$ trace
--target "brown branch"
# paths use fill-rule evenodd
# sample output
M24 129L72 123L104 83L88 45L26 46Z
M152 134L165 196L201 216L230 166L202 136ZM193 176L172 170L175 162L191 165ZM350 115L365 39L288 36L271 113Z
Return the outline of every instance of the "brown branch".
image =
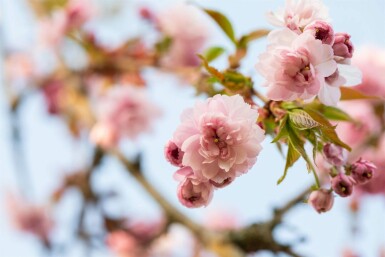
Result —
M114 149L109 152L118 159L124 165L126 169L137 181L157 202L161 206L165 212L167 216L171 221L171 222L175 222L179 223L183 225L192 231L198 238L202 239L205 235L205 229L190 219L169 203L145 178L138 164L134 163L129 160L118 150Z
M261 223L256 223L242 229L238 230L230 231L228 235L230 241L237 245L241 249L247 253L258 252L256 251L266 250L270 251L274 253L285 253L291 256L298 257L300 256L291 249L293 248L289 245L285 245L278 242L275 238L273 234L274 230L278 225L282 223L282 219L287 212L291 210L300 203L302 203L311 190L307 188L284 205L280 208L275 209L273 217L268 221Z

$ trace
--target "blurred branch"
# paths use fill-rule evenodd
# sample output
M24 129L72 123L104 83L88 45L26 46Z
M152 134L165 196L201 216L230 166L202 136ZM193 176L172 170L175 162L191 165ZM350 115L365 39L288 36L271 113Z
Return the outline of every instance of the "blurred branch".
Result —
M247 253L257 252L258 251L265 250L270 251L274 253L285 253L289 255L289 256L298 257L300 256L292 250L292 246L279 243L275 238L273 234L275 228L282 223L283 218L285 214L291 210L300 203L304 201L311 190L308 188L297 195L280 208L275 209L273 217L268 221L261 223L256 223L242 229L229 232L229 240L231 241Z
M114 156L124 165L126 169L138 182L157 202L163 209L168 218L173 222L181 223L193 232L198 238L202 239L205 233L204 228L199 225L193 221L183 214L173 206L152 186L143 175L143 174L138 163L134 163L128 160L119 150L115 149L110 152Z

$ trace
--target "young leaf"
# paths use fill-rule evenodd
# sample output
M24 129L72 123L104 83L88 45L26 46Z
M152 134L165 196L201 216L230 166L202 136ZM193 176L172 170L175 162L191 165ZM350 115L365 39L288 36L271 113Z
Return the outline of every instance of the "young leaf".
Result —
M301 155L300 154L293 146L292 143L289 142L288 146L288 150L286 158L286 163L284 171L284 173L279 179L277 182L277 185L279 185L285 178L287 174L288 169L299 159Z
M263 29L259 29L251 32L248 34L241 37L238 43L238 48L247 48L248 45L251 41L259 39L266 36L270 33L270 30Z
M226 16L219 12L214 10L207 9L203 9L220 27L227 36L232 42L236 44L237 43L235 37L234 31L232 25Z
M209 65L207 61L202 55L198 55L198 56L202 61L202 63L205 68L210 74L221 82L223 81L224 77L224 75L219 71L215 68Z
M206 50L203 56L204 56L205 60L209 63L214 60L221 56L225 51L225 49L221 47L215 47L215 46Z
M287 121L288 117L286 115L280 122L280 124L278 128L278 133L276 137L275 137L271 143L276 143L281 139L285 137L287 137L288 134L286 128Z
M299 109L295 109L290 112L289 111L289 116L292 123L295 127L301 130L305 129L309 129L314 128L320 126L320 124L315 120L306 112L303 110Z
M319 130L324 138L328 141L338 145L350 151L351 151L351 148L341 140L340 139L335 131L335 127L327 120L327 118L317 111L313 110L309 108L305 107L304 110L315 120L322 125L319 128L321 129Z
M338 121L348 121L352 122L353 120L350 116L350 115L338 108L330 106L324 106L322 110L322 112L327 119Z
M354 89L345 87L342 87L340 88L341 92L341 100L351 100L370 99L375 99L380 100L380 98L376 96L369 96L362 93L361 92Z

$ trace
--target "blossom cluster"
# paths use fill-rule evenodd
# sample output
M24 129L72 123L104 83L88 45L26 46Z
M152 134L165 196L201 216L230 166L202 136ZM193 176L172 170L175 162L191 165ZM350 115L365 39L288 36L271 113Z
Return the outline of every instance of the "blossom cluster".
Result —
M174 178L180 182L178 189L178 197L181 203L189 208L205 206L210 202L215 188L222 188L233 182L236 177L246 173L254 164L261 149L261 143L264 138L264 131L257 125L258 111L245 103L243 98L238 95L231 96L221 95L217 95L202 102L198 102L193 109L188 109L184 111L181 117L182 122L175 132L172 139L165 146L165 157L172 164L180 168L175 174Z
M297 99L312 100L317 96L321 102L327 105L336 105L341 96L340 87L358 85L361 81L361 72L355 67L350 65L354 51L354 47L350 39L350 35L346 33L335 33L333 28L329 21L327 9L320 0L287 0L285 9L276 13L269 13L268 19L272 24L283 28L272 30L268 36L268 50L260 55L256 68L266 81L268 99L279 101L292 101Z
M354 187L366 184L373 179L377 168L374 164L361 158L351 164L348 163L348 152L341 147L333 144L326 144L323 149L323 156L325 161L324 166L325 170L329 173L331 188L330 190L325 189L321 189L312 192L309 198L309 202L318 213L325 212L331 209L333 204L334 198L332 192L334 191L338 196L345 197L352 195Z

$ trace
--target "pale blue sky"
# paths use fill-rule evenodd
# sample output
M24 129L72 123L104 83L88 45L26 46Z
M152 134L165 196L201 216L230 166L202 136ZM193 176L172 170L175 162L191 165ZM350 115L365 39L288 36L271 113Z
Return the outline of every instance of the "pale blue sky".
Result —
M284 160L266 138L264 148L257 163L251 171L227 188L217 191L211 205L205 209L189 210L181 207L176 198L176 183L172 178L173 168L163 158L163 145L171 136L179 121L179 116L182 109L192 106L194 102L194 91L190 88L181 86L174 80L166 76L159 77L149 73L150 96L163 109L163 117L156 123L156 127L150 136L141 138L136 144L127 143L124 148L131 149L135 147L144 151L146 174L162 193L187 214L199 219L210 210L217 208L235 211L243 222L260 221L269 217L272 207L284 202L311 182L313 178L307 174L305 164L301 162L293 167L284 183L277 187L276 182L284 168ZM347 211L347 204L349 200L337 198L332 212L322 215L316 214L310 207L303 205L290 212L286 220L288 227L280 230L277 235L285 241L298 236L307 236L307 241L298 245L297 250L305 256L316 257L337 257L345 246L352 246L365 257L378 257L377 253L381 245L385 245L385 198L377 197L366 201L358 218L362 236L353 240L349 227L352 218ZM21 119L23 127L24 151L34 187L33 199L37 201L47 200L48 195L58 184L58 178L62 173L84 165L89 153L87 147L68 139L68 132L58 119L50 117L45 113L42 96L35 95L24 104ZM324 0L329 8L335 31L346 31L352 35L352 40L357 47L366 44L372 44L385 47L385 0ZM3 207L4 194L10 189L15 189L17 185L11 157L9 121L4 98L3 89L0 94L0 257L39 257L41 253L31 237L12 230ZM124 201L118 206L112 206L117 212L151 217L157 209L132 179L123 177L119 166L115 160L109 160L104 163L95 179L98 189L102 190L111 187L117 188L125 194ZM264 14L284 4L284 0L200 0L198 4L219 10L229 16L238 36L258 27L272 28L264 19ZM5 29L6 45L25 45L30 34L29 18L19 4L22 0L0 0L0 26ZM59 230L60 237L67 237L64 228L71 226L72 218L77 216L77 205L70 202L76 195L68 195L57 212L57 216L64 224ZM265 40L254 44L249 56L245 62L244 71L254 77L257 83L262 80L255 75L254 68L258 55L265 48ZM132 33L128 29L130 20L126 18L125 22L111 22L116 34ZM162 8L175 1L171 0L143 1ZM217 31L218 37L212 41L216 44L231 47L225 38ZM73 257L84 256L78 244L74 244L69 256ZM104 252L99 252L92 256L111 256ZM261 253L260 257L272 255ZM4 47L4 39L0 44ZM124 3L129 0L119 0Z

